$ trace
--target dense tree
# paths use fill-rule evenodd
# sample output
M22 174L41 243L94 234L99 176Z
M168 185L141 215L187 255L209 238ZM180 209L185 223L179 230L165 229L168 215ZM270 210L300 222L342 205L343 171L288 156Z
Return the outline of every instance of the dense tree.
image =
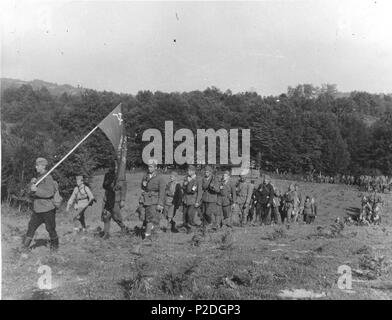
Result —
M104 91L80 90L78 94L63 93L55 95L45 88L35 89L29 85L3 90L1 98L2 136L2 193L18 193L34 175L34 159L38 156L48 157L52 166L104 118L118 104L122 102L128 140L128 168L142 165L141 153L146 143L140 139L147 128L157 128L164 134L164 121L169 120L174 121L174 130L187 127L195 133L198 128L209 129L234 128L251 130L251 159L264 169L297 172L321 171L328 174L345 173L357 174L376 171L392 175L392 96L371 94L365 92L339 93L335 85L326 84L319 87L308 84L301 84L278 96L263 97L254 92L233 94L229 89L224 92L215 87L200 91L172 93L140 91L135 96ZM96 130L54 173L67 193L72 189L74 176L78 174L91 175L96 169L108 167L114 156L114 150L110 142L100 130Z

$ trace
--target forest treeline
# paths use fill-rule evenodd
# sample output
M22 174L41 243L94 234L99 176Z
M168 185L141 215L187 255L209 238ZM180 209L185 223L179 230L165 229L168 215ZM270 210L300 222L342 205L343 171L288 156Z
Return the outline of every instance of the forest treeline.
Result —
M118 105L122 102L128 140L127 168L142 166L142 151L147 142L142 142L142 133L149 128L156 128L164 132L164 121L169 120L174 121L174 130L189 128L195 133L198 128L228 129L234 128L251 130L251 160L266 170L278 170L294 173L321 172L325 174L383 174L392 175L392 95L380 95L363 92L352 92L346 95L339 94L335 85L324 85L320 87L306 84L288 88L287 92L278 96L261 96L255 92L233 93L229 90L224 92L214 87L201 91L166 93L162 92L140 91L135 95L93 90L85 90L79 94L52 94L45 87L35 90L29 85L4 89L1 94L2 184L2 199L11 193L18 194L22 188L34 175L34 161L37 156L47 157L51 167ZM96 130L74 153L55 170L55 176L64 190L71 190L76 174L91 175L95 170L108 167L114 156L114 149L101 130Z

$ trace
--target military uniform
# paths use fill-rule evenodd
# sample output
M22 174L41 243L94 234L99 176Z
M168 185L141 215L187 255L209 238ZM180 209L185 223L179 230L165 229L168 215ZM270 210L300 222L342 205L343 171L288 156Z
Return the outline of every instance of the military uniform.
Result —
M40 225L44 223L50 238L50 245L51 249L57 249L59 245L58 234L57 236L55 218L56 208L53 203L54 194L55 194L57 186L51 175L47 175L37 186L37 191L30 191L30 195L33 199L33 211L29 222L28 227L23 243L23 246L26 250L30 245L36 231ZM43 158L38 158L36 161L37 165L40 164L47 165L47 161ZM46 172L42 172L37 179L33 179L30 185L30 189L33 184L44 176Z
M90 202L94 197L89 187L83 184L75 187L71 196L68 202L68 206L72 205L74 202L74 209L76 213L73 218L74 226L76 229L77 227L77 221L79 221L82 226L83 229L86 229L85 218L85 214L87 210L82 211L82 210L87 207ZM81 211L83 212L79 213Z
M104 178L103 187L105 191L104 200L104 204L102 212L101 219L104 223L104 237L108 237L110 230L110 222L112 219L118 224L122 231L127 230L122 220L121 210L120 205L122 201L125 201L126 196L127 186L126 181L116 181L116 175L114 170L111 170L105 174Z
M291 222L292 217L294 213L295 194L295 190L291 190L287 192L284 197L284 215L283 220L287 222L287 223Z
M218 209L214 215L212 215L213 219L212 223L213 227L220 227L222 223L228 226L231 226L232 220L231 222L232 216L232 206L237 200L236 191L235 186L231 182L231 178L226 181L222 181L219 187L219 192L217 196L217 201ZM223 221L221 220L223 216Z
M152 229L159 226L161 216L161 212L159 212L157 206L164 208L165 194L165 182L162 176L157 173L155 170L152 174L149 173L144 176L142 180L141 185L143 192L143 197L142 201L145 213L144 225L146 226L146 235L149 235Z
M247 220L248 213L252 202L253 186L254 185L250 184L244 180L244 181L239 180L236 186L236 203L238 204L240 211L240 221L242 225L246 224Z
M280 212L279 214L281 200L280 195L280 191L276 188L274 186L274 195L271 212L271 219L273 223L280 224L281 220L281 219Z
M165 189L165 200L163 214L167 221L171 223L171 230L175 232L175 223L173 219L175 215L177 210L181 204L182 200L182 192L180 184L175 181L169 181Z
M202 188L203 192L202 199L202 210L203 224L206 225L211 224L213 221L218 209L217 206L217 196L220 190L219 188L219 184L216 178L212 174L210 177L206 177L202 178Z
M183 224L189 231L193 227L197 226L195 218L199 213L202 196L202 184L195 174L193 177L186 177L183 186L183 202L184 206L183 215Z
M264 224L269 224L270 222L270 214L273 203L274 193L273 187L268 183L269 184L262 183L257 190L255 195L256 197L257 204L256 205L256 213L261 219L261 223Z
M313 221L314 223L315 218L317 215L317 206L315 202L307 201L305 201L304 205L303 214L303 218L306 223L307 224L311 224Z
M293 217L293 221L297 221L301 210L302 201L302 197L301 193L297 190L294 190L293 192L294 196L294 200Z

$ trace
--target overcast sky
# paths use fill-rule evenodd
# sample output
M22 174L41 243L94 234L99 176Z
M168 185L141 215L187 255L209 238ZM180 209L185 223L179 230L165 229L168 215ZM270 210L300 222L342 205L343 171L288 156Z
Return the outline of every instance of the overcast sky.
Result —
M14 1L0 4L2 23L1 54L1 76L26 80L40 79L61 84L81 85L88 88L136 94L139 90L181 91L201 90L214 85L224 91L230 88L233 92L253 90L263 95L285 93L288 87L301 83L311 83L318 86L324 83L335 83L340 91L364 90L370 92L392 92L392 1L369 0L341 1L272 1L250 2L111 2L69 1L34 2Z

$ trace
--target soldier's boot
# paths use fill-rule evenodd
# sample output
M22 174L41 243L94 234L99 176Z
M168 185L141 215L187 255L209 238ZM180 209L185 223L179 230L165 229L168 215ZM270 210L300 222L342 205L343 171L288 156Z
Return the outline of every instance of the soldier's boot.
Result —
M172 222L167 219L169 218L164 218L163 220L164 222L162 227L161 228L163 232L167 232L169 229L169 224Z
M173 233L177 233L180 231L176 228L176 224L174 220L172 220L170 221L171 227L171 232Z
M128 228L125 225L122 220L115 220L115 221L121 229L121 233L124 234L128 232Z
M59 239L57 238L53 239L50 239L50 249L53 253L54 252L58 251L59 247Z
M28 237L25 237L25 238L22 243L22 246L21 251L25 252L25 253L30 251L30 245L32 241L32 238Z
M130 231L129 230L125 225L122 225L121 228L121 232L122 234L126 234Z
M106 221L108 222L104 222L104 229L102 234L102 238L105 240L109 238L110 236L110 221Z
M144 238L146 239L150 239L151 237L152 231L154 228L153 224L151 222L147 222L144 234Z

